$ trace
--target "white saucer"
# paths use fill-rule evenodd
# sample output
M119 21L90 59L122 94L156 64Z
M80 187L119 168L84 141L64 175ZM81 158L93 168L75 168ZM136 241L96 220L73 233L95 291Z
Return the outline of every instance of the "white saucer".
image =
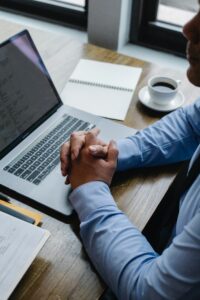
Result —
M179 91L175 97L169 104L165 105L159 105L153 102L149 95L148 88L149 87L145 86L141 89L140 90L138 96L141 103L145 106L151 109L162 112L169 112L174 110L178 108L183 105L185 98L184 100L184 95Z

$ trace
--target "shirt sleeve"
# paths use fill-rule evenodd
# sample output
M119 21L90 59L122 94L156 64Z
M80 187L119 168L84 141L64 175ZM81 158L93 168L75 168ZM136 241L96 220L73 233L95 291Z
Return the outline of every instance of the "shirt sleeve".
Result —
M132 168L153 166L167 164L190 159L200 141L200 98L194 104L187 106L167 115L152 125L136 133L135 135L118 141L118 145L119 153L117 170L120 171Z
M182 233L175 238L170 246L159 256L140 232L129 220L123 212L118 209L106 184L102 182L90 182L79 187L73 191L70 197L70 201L77 212L81 222L81 236L87 252L96 268L107 284L117 296L120 300L129 300L133 299L138 300L179 299L184 295L187 295L195 285L199 285L200 279L200 213L198 213L185 228Z

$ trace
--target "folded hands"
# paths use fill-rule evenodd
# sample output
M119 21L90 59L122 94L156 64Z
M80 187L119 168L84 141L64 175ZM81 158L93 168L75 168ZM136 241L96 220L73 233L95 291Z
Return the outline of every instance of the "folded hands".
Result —
M71 183L72 189L74 189L83 184L93 181L102 181L109 185L110 185L114 173L116 168L117 162L118 152L117 148L116 143L111 140L108 145L98 138L99 130L95 128L88 132L81 131L75 132L71 135L70 140L63 144L60 151L61 169L62 175L66 177L66 184Z

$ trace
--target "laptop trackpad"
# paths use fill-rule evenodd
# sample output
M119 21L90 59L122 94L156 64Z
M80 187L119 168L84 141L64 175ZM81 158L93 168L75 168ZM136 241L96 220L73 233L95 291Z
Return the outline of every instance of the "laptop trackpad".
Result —
M71 186L65 184L65 179L61 174L60 170L60 166L59 166L49 175L48 175L42 183L35 189L33 191L31 195L31 198L44 205L62 214L67 215L71 215L73 209L68 200L69 193L71 192Z
M101 119L99 123L98 122L97 127L101 129L100 136L105 142L109 142L111 139L116 140L120 140L118 139L124 138L128 136L134 135L137 131L136 129L125 126L116 122L111 121L106 119Z

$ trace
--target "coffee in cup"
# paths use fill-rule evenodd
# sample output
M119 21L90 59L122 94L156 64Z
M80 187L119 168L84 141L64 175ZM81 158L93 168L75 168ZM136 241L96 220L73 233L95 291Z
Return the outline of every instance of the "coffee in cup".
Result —
M152 101L157 104L160 105L168 105L175 97L178 91L179 87L180 80L176 80L170 77L164 76L155 76L151 78L150 78L148 82L148 90Z

